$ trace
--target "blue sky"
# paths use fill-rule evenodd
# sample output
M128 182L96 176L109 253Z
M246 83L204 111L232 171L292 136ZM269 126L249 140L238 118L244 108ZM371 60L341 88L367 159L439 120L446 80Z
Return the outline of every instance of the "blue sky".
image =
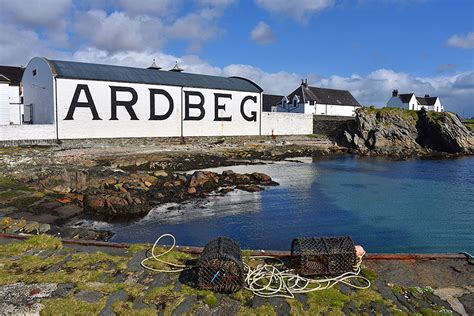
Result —
M245 76L257 82L269 93L288 94L299 84L300 79L307 78L312 85L350 90L362 104L382 106L389 99L392 89L397 88L402 92L439 95L448 110L456 111L465 116L474 116L474 1L462 0L228 0L97 0L93 1L53 0L28 0L18 1L0 0L0 64L25 65L32 56L145 67L151 64L153 57L163 68L171 68L177 60L186 71L226 76L235 75Z

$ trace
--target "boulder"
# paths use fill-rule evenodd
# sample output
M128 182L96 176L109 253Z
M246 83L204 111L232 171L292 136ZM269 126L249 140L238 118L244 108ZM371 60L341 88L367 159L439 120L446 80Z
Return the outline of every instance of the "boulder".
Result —
M193 173L193 174L190 178L187 184L188 187L192 187L196 188L197 187L203 188L207 190L212 190L212 189L217 187L219 182L219 178L217 174L213 172L207 171L197 171Z
M474 143L473 134L461 123L456 115L448 112L438 113L421 110L417 112L394 108L375 109L371 108L361 108L356 111L355 127L347 128L342 134L341 142L363 154L373 154L395 156L410 156L430 153L434 151L453 153L474 153Z
M167 172L166 172L163 170L158 170L156 171L152 174L156 177L166 177L168 176Z

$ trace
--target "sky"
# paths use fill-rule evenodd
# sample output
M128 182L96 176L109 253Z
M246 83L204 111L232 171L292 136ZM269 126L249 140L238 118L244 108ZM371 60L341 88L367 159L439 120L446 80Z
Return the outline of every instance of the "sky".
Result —
M46 58L142 67L148 67L154 60L165 69L171 69L176 61L188 72L224 76L242 76L252 80L264 88L265 93L287 95L297 87L304 78L313 86L349 90L362 105L385 106L394 88L404 93L439 96L446 110L456 112L466 117L474 117L474 1L470 0L81 0L0 0L0 65L26 65L32 57L41 56Z

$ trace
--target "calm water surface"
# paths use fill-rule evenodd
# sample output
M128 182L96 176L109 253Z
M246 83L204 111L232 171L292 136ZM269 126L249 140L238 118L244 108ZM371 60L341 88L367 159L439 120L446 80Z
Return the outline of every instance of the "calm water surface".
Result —
M231 167L236 172L263 172L270 175L282 185L257 193L235 192L225 196L213 196L208 199L181 205L170 204L156 208L146 217L136 222L125 225L103 226L116 232L111 241L122 242L153 242L162 232L175 234L179 244L186 245L202 246L212 238L224 235L239 241L242 248L288 250L294 237L313 236L351 235L356 243L363 244L367 251L388 253L411 252L423 253L468 251L474 254L474 157L461 158L453 160L426 160L392 161L348 156L313 162L289 162L265 165ZM211 169L222 171L228 168Z

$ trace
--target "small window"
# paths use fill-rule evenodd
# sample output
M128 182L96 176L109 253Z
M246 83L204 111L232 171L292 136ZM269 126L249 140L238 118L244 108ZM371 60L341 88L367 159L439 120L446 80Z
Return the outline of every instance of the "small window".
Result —
M36 76L37 75L37 71L35 68L32 72L33 76Z
M296 107L297 107L297 101L295 98L293 101L293 106Z

